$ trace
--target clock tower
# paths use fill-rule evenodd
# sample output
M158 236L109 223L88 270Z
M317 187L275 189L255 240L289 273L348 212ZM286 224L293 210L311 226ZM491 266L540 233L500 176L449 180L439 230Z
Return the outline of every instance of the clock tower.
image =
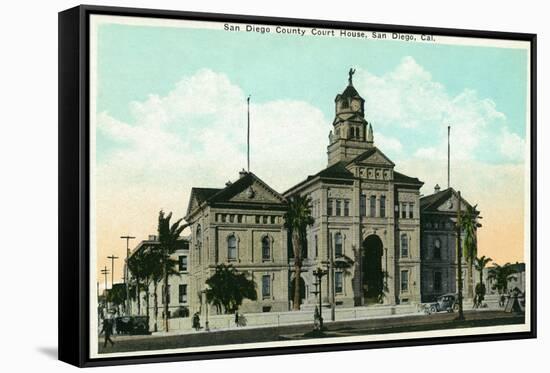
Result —
M330 132L329 139L329 145L327 149L328 157L328 165L330 166L341 161L348 161L361 154L373 146L373 136L372 127L365 119L364 105L365 101L354 88L352 80L355 70L350 68L348 81L348 85L342 93L337 95L335 99L335 118L333 122L334 129Z

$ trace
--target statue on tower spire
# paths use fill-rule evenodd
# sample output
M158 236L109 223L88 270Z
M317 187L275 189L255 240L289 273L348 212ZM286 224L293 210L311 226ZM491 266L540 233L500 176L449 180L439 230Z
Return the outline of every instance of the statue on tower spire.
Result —
M348 78L349 85L353 85L352 82L353 75L355 74L355 69L351 68L350 69L348 73L349 77Z

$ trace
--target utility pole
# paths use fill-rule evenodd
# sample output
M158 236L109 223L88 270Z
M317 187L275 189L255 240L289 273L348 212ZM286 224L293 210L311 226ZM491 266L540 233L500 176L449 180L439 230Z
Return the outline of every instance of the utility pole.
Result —
M461 224L461 194L459 190L458 193L457 213L456 232L457 236L456 239L457 261L458 297L458 315L457 320L464 320L463 307L463 298L462 291L463 293L462 264L462 258L461 235L462 231Z
M120 258L115 256L114 255L113 253L112 255L107 257L109 259L111 259L112 268L111 269L111 279L112 277L111 288L112 288L114 284L114 260Z
M110 272L109 271L107 268L107 266L105 266L104 269L101 270L101 274L105 275L104 276L105 285L104 292L105 296L104 300L105 304L105 309L108 310L107 293L107 277Z
M127 236L123 236L119 237L126 240L126 249L125 270L125 275L124 280L126 292L125 307L126 315L129 316L129 277L128 260L130 253L129 244L129 240L137 238L132 236L126 235Z

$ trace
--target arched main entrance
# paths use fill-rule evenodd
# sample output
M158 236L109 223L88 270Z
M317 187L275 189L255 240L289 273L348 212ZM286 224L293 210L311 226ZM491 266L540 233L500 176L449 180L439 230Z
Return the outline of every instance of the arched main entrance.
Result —
M378 236L373 234L368 236L364 241L362 247L362 277L363 295L365 300L365 304L379 303L384 290L384 284L382 264L383 244L381 240Z

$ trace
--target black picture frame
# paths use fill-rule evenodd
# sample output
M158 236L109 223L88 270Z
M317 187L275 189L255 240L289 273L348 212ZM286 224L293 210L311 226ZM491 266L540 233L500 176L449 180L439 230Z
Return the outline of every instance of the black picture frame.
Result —
M59 181L59 335L59 360L81 367L226 358L380 348L537 338L537 285L536 218L537 214L536 135L537 131L536 108L537 97L536 74L537 63L536 46L537 34L468 30L334 21L176 11L83 5L59 12ZM530 112L531 176L530 205L531 269L530 273L531 331L481 335L425 338L374 342L340 343L317 345L185 353L178 353L147 355L146 351L140 356L93 359L89 357L89 254L89 205L90 201L89 180L89 81L89 25L90 15L104 15L146 17L239 23L258 23L270 25L317 27L329 27L334 29L365 30L477 38L505 39L527 41L531 44L530 67Z

